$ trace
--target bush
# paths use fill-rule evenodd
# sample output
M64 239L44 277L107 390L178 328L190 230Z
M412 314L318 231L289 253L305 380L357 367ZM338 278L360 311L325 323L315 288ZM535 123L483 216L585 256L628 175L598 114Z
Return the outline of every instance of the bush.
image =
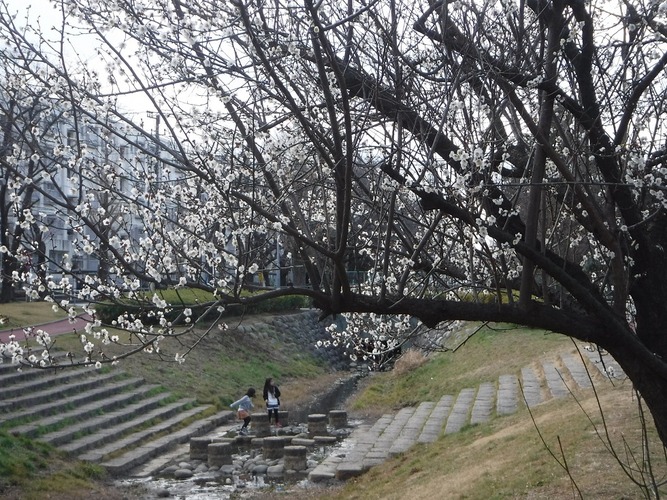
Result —
M226 307L221 317L231 317L251 314L272 313L295 310L309 306L309 298L299 295L291 295L269 299L250 305L233 304ZM202 303L214 300L212 294L203 297L200 291L193 293L181 290L177 296L174 291L164 290L157 293L170 304L179 305L172 310L164 313L165 317L170 321L174 322L181 313L183 307L190 307L192 311L192 319L201 321L212 320L219 314L214 309L208 318L204 317L209 307ZM143 303L137 300L120 303L103 303L96 306L96 315L104 324L110 324L120 316L126 313L141 319L144 324L153 324L157 323L156 313L157 309L149 300Z

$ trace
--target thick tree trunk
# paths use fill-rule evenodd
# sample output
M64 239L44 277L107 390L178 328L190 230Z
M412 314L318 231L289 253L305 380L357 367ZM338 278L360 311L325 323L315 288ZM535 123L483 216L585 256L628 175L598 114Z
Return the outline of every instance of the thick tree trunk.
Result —
M14 284L12 278L12 273L18 269L18 261L13 257L5 255L4 254L1 268L0 285L0 303L7 303L14 300L15 292Z
M658 373L653 369L652 364L633 356L623 356L622 353L615 354L609 351L622 368L644 400L653 418L656 429L663 444L667 447L667 378L664 374Z

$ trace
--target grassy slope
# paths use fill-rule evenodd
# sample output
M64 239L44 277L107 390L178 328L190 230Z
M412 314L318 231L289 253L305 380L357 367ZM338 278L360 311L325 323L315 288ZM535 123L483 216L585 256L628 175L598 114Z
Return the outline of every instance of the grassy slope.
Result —
M214 404L220 408L226 408L230 403L239 398L253 385L260 394L266 377L273 377L281 388L286 410L293 401L309 394L305 390L303 395L296 388L305 380L313 384L321 379L329 381L333 378L319 362L305 350L271 341L260 341L231 329L224 331L213 329L187 356L187 361L182 364L174 362L174 353L185 353L184 345L173 339L166 339L161 344L161 355L142 353L122 360L118 366L123 370L137 376L141 376L149 382L162 385L178 395L196 397L200 403ZM56 337L60 349L80 351L78 336L67 334ZM119 353L120 349L111 345L104 347L105 354L110 357ZM247 324L262 318L256 317L243 322ZM257 402L262 403L261 396ZM191 338L185 342L193 342Z
M338 488L316 492L317 497L358 499L451 498L572 498L578 495L564 468L546 451L527 410L514 415L495 419L488 424L472 426L457 434L443 437L436 443L418 446ZM541 332L506 327L499 330L483 330L456 352L434 354L424 363L416 363L405 370L379 374L367 378L363 389L350 404L350 411L373 415L425 400L434 400L443 394L456 394L461 388L492 380L501 374L515 372L532 361L572 347L569 339ZM331 377L292 347L268 346L229 334L214 336L196 351L185 365L164 362L150 363L139 357L122 365L125 370L143 375L177 392L195 393L200 400L224 404L245 390L249 380L259 386L268 372L281 382L286 401L294 401L330 382ZM574 479L584 498L639 498L641 493L624 474L600 441L596 432L602 422L592 390L579 394L581 404L591 415L590 420L574 400L552 402L539 406L533 415L544 440L560 461L565 457ZM600 399L613 443L625 458L627 451L640 449L636 404L628 384L613 388L600 386ZM95 472L72 463L56 461L60 465L51 471L22 472L19 477L39 477L42 485L39 491L60 490L76 483L77 491L99 490L101 483L95 479ZM290 498L313 498L314 491L293 491ZM653 464L659 474L667 473L663 459ZM650 436L653 450L660 449L654 436ZM22 492L34 493L34 487L23 486ZM81 477L88 477L85 488L78 484ZM4 445L0 450L0 465L2 461ZM623 438L630 444L624 450ZM0 469L0 477L8 471Z
M373 383L354 401L353 408L358 409L373 407L395 408L412 405L424 401L437 401L443 394L454 394L466 387L475 387L480 383L497 379L499 375L518 372L522 367L550 352L567 349L572 346L571 341L565 337L542 331L513 327L505 325L483 328L455 352L447 352L432 356L427 364L396 376L389 374L374 377Z
M556 459L567 463L575 483L584 498L641 498L641 492L625 475L597 436L593 425L573 401L547 403L534 412L537 427L556 457L549 456L530 417L524 412L483 425L469 427L460 433L442 438L436 443L414 447L406 453L373 469L360 478L349 482L342 489L321 498L368 499L438 498L466 499L523 498L565 499L577 498L575 487ZM632 447L636 453L640 451L636 433L631 427L635 422L635 407L627 390L605 392L600 399L607 410L608 424L615 445L624 458L623 437L634 443ZM601 425L595 401L588 397L582 404L591 414L596 425ZM658 473L665 474L664 459Z
M357 499L448 498L456 499L531 498L577 498L579 489L584 498L639 498L644 494L624 473L600 437L608 431L612 445L624 461L639 470L642 444L637 402L628 382L613 386L598 379L597 389L604 418L601 414L593 390L577 392L578 402L571 398L546 403L535 409L532 416L524 409L511 416L494 419L488 424L467 427L463 432L442 437L436 443L417 446L322 498ZM516 372L533 360L549 358L552 353L573 348L570 339L534 331L521 329L494 332L487 330L473 338L456 354L440 354L421 366L409 368L399 375L389 373L376 375L350 405L362 411L378 404L381 411L390 405L397 407L425 400L435 400L441 394L455 394L462 388L493 380L500 374ZM652 465L658 478L667 478L667 464L655 433L651 431L648 442L655 455ZM560 463L566 463L574 482ZM547 451L547 445L556 458ZM633 474L639 479L640 471Z

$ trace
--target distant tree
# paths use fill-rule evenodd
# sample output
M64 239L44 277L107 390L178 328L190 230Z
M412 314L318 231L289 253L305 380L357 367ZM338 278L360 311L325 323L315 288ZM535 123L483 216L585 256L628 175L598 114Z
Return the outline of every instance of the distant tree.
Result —
M53 117L41 101L40 93L22 87L20 77L7 71L0 78L0 265L0 304L14 300L19 285L27 280L30 271L44 262L44 226L36 216L40 185L48 175L48 163L43 162L39 145L43 143L44 128L53 125Z
M167 133L149 138L161 151L159 167L168 164L173 175L163 180L151 177L124 201L127 210L142 222L142 235L137 244L123 237L109 238L97 230L89 241L118 278L105 284L91 279L78 298L89 301L92 289L104 289L104 297L128 296L139 282L215 290L214 307L292 294L308 295L325 316L343 313L372 314L377 327L391 334L393 318L414 317L430 328L454 319L508 322L545 329L596 344L610 352L625 370L650 409L663 442L667 444L667 214L665 210L667 11L665 2L502 1L472 2L383 0L336 2L173 0L99 2L90 0L65 0L62 5L61 41L69 41L87 65L72 67L49 31L19 30L6 11L0 18L7 59L31 72L31 78L97 124L104 109L134 132L144 131L137 117L116 104L124 97L141 95L146 108L160 116ZM295 286L248 297L242 294L246 277L261 268L256 258L275 232L307 273L309 286ZM153 345L163 336L183 334L165 319L158 327L145 328L137 317L117 324L138 332L145 343ZM372 259L372 277L361 286L350 284L350 252ZM75 34L96 40L96 57L87 57ZM89 224L85 199L71 219L72 226ZM157 309L179 308L153 297ZM353 325L340 335L355 336Z

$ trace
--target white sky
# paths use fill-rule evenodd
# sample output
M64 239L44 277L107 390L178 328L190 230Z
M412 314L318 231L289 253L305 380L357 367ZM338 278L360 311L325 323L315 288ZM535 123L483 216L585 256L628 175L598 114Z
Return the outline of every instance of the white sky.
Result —
M54 21L55 19L52 15L55 11L55 10L52 4L49 0L0 0L4 4L8 7L10 11L29 12L29 16L31 20L40 17L42 22L48 22L48 18L50 15ZM19 18L17 18L17 22L19 22Z
M48 35L55 28L59 30L62 20L59 7L55 7L52 1L48 0L0 0L0 3L6 6L10 12L19 12L14 22L19 26L25 24L27 15L27 21L33 29L38 29L44 34ZM94 45L94 40L87 43L85 34L72 40L72 48L68 52L77 59L95 64L99 57L93 49ZM153 108L143 95L127 96L122 99L121 107L143 115L141 110ZM100 73L105 71L100 67Z

